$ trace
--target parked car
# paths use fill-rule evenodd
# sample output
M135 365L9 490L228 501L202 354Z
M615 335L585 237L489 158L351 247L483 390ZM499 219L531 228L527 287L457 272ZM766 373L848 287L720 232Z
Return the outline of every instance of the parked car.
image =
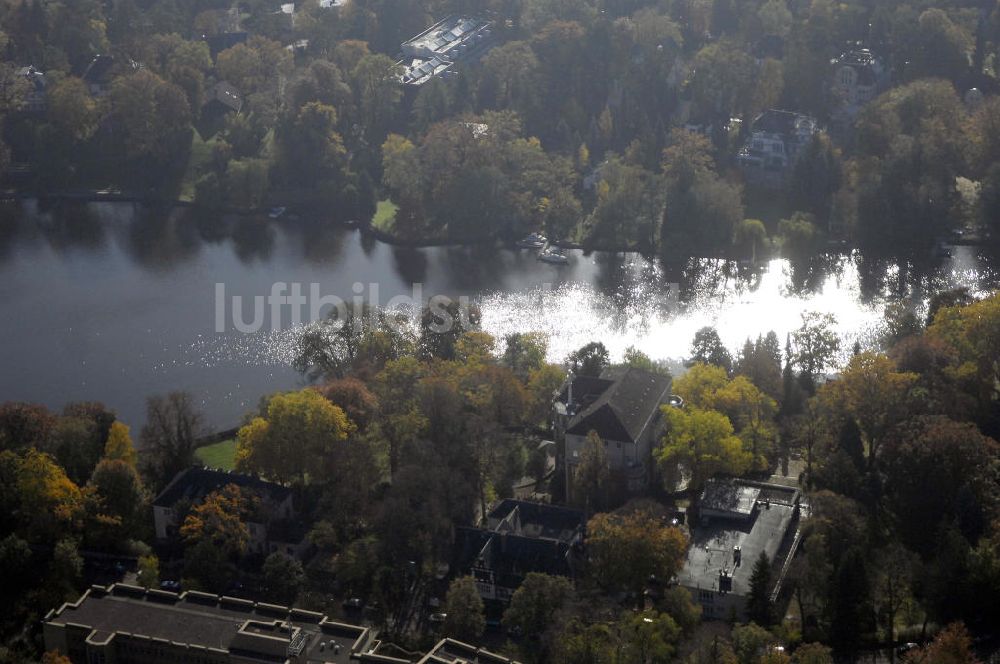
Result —
M160 589L178 593L181 589L181 585L179 581L173 580L163 580L160 584Z
M447 614L442 612L437 613L433 613L429 616L429 620L431 623L438 624L444 623L447 618Z
M343 607L349 609L359 609L363 608L364 604L363 599L356 597L352 597L344 600Z

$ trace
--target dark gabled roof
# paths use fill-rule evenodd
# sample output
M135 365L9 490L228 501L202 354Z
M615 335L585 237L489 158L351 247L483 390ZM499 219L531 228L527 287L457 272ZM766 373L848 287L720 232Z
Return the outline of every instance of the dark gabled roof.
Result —
M799 114L789 111L772 109L762 112L754 121L753 126L753 130L784 135L791 135L795 133L796 121Z
M110 78L111 71L115 64L115 59L113 55L105 54L97 54L87 67L83 74L82 79L86 82L92 84L102 84L107 82Z
M630 367L606 369L600 379L605 387L590 403L581 403L581 409L574 414L567 425L567 433L586 436L592 429L604 440L635 442L639 439L644 429L668 395L671 382L668 376ZM577 385L582 378L588 379L581 386L598 386L591 377L577 377L573 383L574 400L580 403L577 393L585 390L578 390Z
M242 489L250 489L262 497L277 503L283 502L291 493L290 488L274 483L265 481L253 476L200 467L191 467L179 473L155 499L152 505L162 507L172 507L182 500L187 500L193 503L203 498L210 493L234 483Z
M240 91L234 86L226 81L220 81L209 89L204 105L211 103L216 102L238 113L239 113L242 107L243 100Z
M236 45L247 41L249 36L247 32L240 31L234 32L227 32L215 35L203 36L204 41L208 44L211 55L214 57L220 52Z
M583 529L586 519L583 511L572 508L512 499L505 499L487 514L490 521L496 520L500 522L494 530L530 537L571 542Z

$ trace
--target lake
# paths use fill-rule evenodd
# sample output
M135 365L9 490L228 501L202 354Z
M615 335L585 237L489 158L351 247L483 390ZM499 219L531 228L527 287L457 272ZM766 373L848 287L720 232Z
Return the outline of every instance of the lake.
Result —
M734 351L745 339L774 329L781 339L799 325L803 311L833 313L846 353L857 339L865 346L877 339L879 322L887 303L901 299L920 309L933 291L963 285L980 294L1000 284L996 259L972 247L953 247L953 256L914 263L870 260L858 254L824 256L802 266L775 259L752 267L715 259L692 259L677 265L664 265L635 254L569 252L569 266L543 264L528 250L446 247L411 249L380 244L356 231L301 222L246 218L200 219L186 210L150 210L128 204L59 205L46 211L31 201L5 204L0 214L0 400L41 402L56 410L74 400L101 400L137 431L144 420L146 396L180 389L193 393L214 428L232 427L268 393L305 384L289 365L299 328L291 322L291 306L273 312L265 306L264 329L247 335L235 329L228 309L223 332L218 332L217 284L223 284L229 308L235 295L243 299L242 320L252 321L253 299L269 295L275 283L300 284L305 296L313 289L324 297L362 298L384 306L397 296L433 296L465 297L481 305L484 328L498 337L514 331L544 331L549 337L549 358L556 362L591 339L603 341L616 359L632 344L655 359L677 361L687 355L694 332L704 325L716 325L725 343Z

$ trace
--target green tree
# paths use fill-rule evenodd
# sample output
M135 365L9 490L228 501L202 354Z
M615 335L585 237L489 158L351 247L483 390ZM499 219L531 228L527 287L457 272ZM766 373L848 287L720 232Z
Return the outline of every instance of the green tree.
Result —
M804 644L798 647L793 654L793 662L796 664L834 664L831 648L821 644L813 642Z
M832 365L840 348L840 340L833 328L836 321L832 315L813 312L802 313L802 325L792 333L792 339L794 352L790 360L810 379L823 372Z
M766 627L773 622L773 608L771 600L772 581L771 572L771 561L763 550L755 562L751 573L749 594L747 600L747 612L751 620Z
M574 498L577 503L584 506L588 513L601 511L607 507L609 502L610 468L604 442L595 431L589 431L579 462L575 469L573 479Z
M267 557L262 568L264 583L270 597L277 603L292 606L303 584L305 575L301 562L280 552L274 552Z
M98 102L90 94L82 80L68 75L47 90L47 117L60 134L75 142L85 142L95 134L99 123L100 113Z
M618 651L615 661L625 664L647 664L672 661L676 654L677 647L681 640L681 629L671 616L652 610L647 610L640 613L624 612L618 620L617 629Z
M111 526L115 534L114 539L119 543L126 537L138 535L137 531L143 522L146 504L146 493L136 468L121 459L103 459L96 467L90 480L89 487L93 489L97 500L96 515L97 520Z
M691 354L686 364L690 367L696 364L713 365L724 369L727 374L732 370L732 356L721 340L717 331L714 327L706 326L697 331L692 342Z
M554 622L556 615L572 597L573 589L569 581L564 577L532 572L526 575L525 579L512 596L510 603L503 615L503 623L507 628L519 631L532 647L523 648L524 654L534 661L544 661L551 645L548 641L541 640Z
M139 584L148 589L158 587L160 580L159 560L157 556L151 554L146 556L141 556L138 560L138 572L137 576Z
M610 357L607 349L602 342L590 342L568 356L567 361L575 374L587 376L599 376L604 369L609 365Z
M367 119L366 125L371 137L378 141L382 139L385 129L395 115L402 95L397 68L392 59L382 54L363 55L351 71L350 76L361 116Z
M457 578L451 582L445 599L444 608L446 615L443 631L446 635L464 642L470 643L475 642L482 634L485 628L484 605L474 580L471 576Z

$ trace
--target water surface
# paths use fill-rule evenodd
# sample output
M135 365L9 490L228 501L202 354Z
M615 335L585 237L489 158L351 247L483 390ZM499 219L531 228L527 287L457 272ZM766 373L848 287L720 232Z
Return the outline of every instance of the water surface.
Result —
M804 266L777 259L755 267L704 258L666 267L635 254L570 253L570 265L558 267L540 263L530 251L456 248L401 249L371 241L354 231L262 219L199 220L184 211L147 210L127 204L97 204L42 210L32 201L0 212L0 400L35 401L57 408L73 400L102 400L134 427L142 425L146 396L173 390L191 391L214 427L233 426L265 394L303 384L289 365L297 332L284 314L282 328L245 335L232 330L216 333L216 283L246 300L247 321L253 296L267 295L275 282L318 284L321 292L349 299L358 291L382 304L395 296L412 294L416 282L424 298L437 294L467 297L481 304L484 328L498 336L515 331L543 331L550 336L549 356L554 362L590 340L602 340L616 359L632 344L656 359L678 359L687 354L694 332L703 325L716 325L725 343L735 350L747 338L773 330L781 337L799 325L804 310L833 313L846 350L858 339L864 346L874 341L885 305L901 298L918 306L936 289L965 285L980 293L999 284L995 260L970 248L956 248L954 258L914 264L870 261L858 255L824 257Z

